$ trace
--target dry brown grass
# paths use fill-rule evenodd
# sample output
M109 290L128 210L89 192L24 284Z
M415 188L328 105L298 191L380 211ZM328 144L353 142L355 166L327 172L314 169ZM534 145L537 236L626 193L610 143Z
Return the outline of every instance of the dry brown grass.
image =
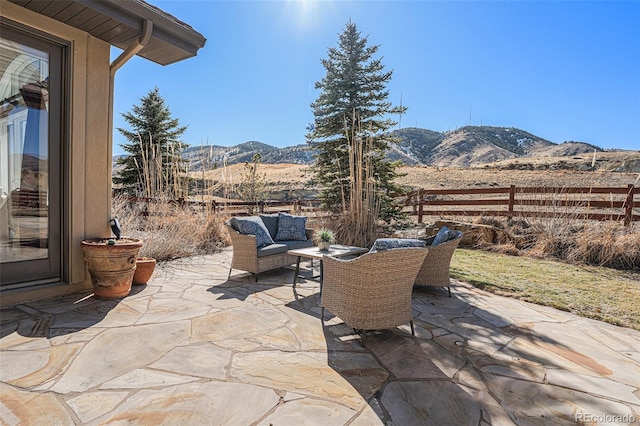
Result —
M551 218L510 221L493 218L482 218L475 223L489 225L501 230L498 234L497 241L478 241L480 247L496 252L514 255L526 255L539 258L564 260L574 264L584 264L624 270L640 270L640 224L636 223L626 227L620 222L602 222L560 219Z
M112 216L118 218L121 224L124 234L131 237L140 238L144 243L139 255L143 257L153 257L160 261L208 253L218 250L228 243L222 224L225 218L203 211L196 211L188 207L183 207L174 203L162 202L145 204L137 202L131 204L125 196L116 196L112 202Z
M377 223L380 210L380 201L373 169L373 151L371 138L361 137L363 133L361 127L356 130L355 114L352 125L352 131L350 135L345 122L345 131L347 142L349 146L349 186L341 186L342 198L342 210L333 226L337 240L343 244L361 247L370 247L377 237L378 231Z
M312 177L309 166L293 164L267 164L261 163L259 167L260 173L265 175L264 183L265 183L264 191L268 194L270 199L282 199L287 198L291 199L317 197L319 193L319 187L312 187L307 184ZM207 188L207 197L223 196L225 188L237 186L242 180L242 176L246 173L244 164L235 164L202 172L190 172L190 177L197 179L203 179Z
M622 187L635 183L638 173L627 173L603 171L549 170L504 170L489 167L461 168L415 167L401 167L400 172L407 175L398 179L398 183L408 188L415 189L444 189L448 188L455 189L495 187L525 186L568 187L594 186L609 187L609 186Z
M512 184L519 186L539 186L562 187L587 186L610 186L623 187L636 182L639 174L607 171L541 170L506 170L489 167L462 168L436 167L405 167L398 170L403 175L396 180L399 184L409 189L455 189L489 187L508 187ZM287 164L260 164L260 171L266 173L267 188L271 194L292 192L296 194L317 195L318 187L307 185L312 176L307 165ZM205 178L217 183L224 182L223 169L219 168L205 173ZM234 182L238 181L243 171L243 164L228 165L227 173L233 176ZM196 172L192 177L202 178L202 172Z

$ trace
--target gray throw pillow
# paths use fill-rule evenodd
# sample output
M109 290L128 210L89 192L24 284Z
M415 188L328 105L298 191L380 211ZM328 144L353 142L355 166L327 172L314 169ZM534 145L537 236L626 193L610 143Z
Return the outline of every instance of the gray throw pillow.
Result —
M227 222L234 230L240 232L239 229L238 225L237 220L234 216L227 221Z
M431 245L434 246L441 244L456 238L458 235L458 231L450 230L447 226L443 226L436 235Z
M238 231L243 234L254 235L256 238L257 249L274 243L274 242L269 233L261 218L256 216L250 216L252 217L240 218L236 218L236 222L238 226Z
M276 235L275 241L302 241L307 240L305 231L307 218L308 217L291 215L283 213L279 213L278 226L278 231Z
M278 231L278 224L279 218L278 214L268 215L262 215L261 213L260 217L264 223L272 239L275 239Z
M425 247L427 243L423 240L415 239L391 238L378 238L374 243L370 251L371 252L381 251L398 248L417 247Z

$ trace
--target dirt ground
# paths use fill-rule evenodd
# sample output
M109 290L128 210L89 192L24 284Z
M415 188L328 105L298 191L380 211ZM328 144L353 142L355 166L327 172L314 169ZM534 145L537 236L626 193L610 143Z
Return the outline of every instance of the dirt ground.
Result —
M397 179L399 183L413 189L423 188L428 189L440 188L447 189L454 189L484 187L506 187L511 185L522 186L573 187L579 186L594 187L617 187L638 183L639 173L629 173L602 171L545 170L508 170L492 168L464 168L404 167L400 170L407 175Z

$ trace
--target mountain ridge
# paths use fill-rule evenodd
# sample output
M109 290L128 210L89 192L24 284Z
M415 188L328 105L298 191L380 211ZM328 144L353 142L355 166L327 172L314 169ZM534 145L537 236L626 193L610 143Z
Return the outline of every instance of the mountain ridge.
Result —
M391 131L392 135L398 138L401 142L392 145L387 153L387 158L394 161L398 160L409 166L439 166L472 167L511 159L533 157L558 157L605 151L589 143L569 141L558 144L544 139L523 130L512 127L474 126L467 126L452 131L442 132L419 128L408 128ZM260 154L262 163L269 164L281 164L285 163L311 165L314 161L314 152L305 144L280 148L257 141L249 141L230 147L213 145L199 146L191 146L183 151L182 156L189 161L189 170L195 171L251 161L255 154Z

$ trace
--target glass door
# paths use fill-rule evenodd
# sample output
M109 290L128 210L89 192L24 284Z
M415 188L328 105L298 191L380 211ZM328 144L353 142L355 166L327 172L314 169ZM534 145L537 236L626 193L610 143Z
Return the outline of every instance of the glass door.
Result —
M60 281L62 277L61 165L62 139L61 129L62 69L63 47L33 33L10 25L3 20L0 38L0 257L0 289Z

